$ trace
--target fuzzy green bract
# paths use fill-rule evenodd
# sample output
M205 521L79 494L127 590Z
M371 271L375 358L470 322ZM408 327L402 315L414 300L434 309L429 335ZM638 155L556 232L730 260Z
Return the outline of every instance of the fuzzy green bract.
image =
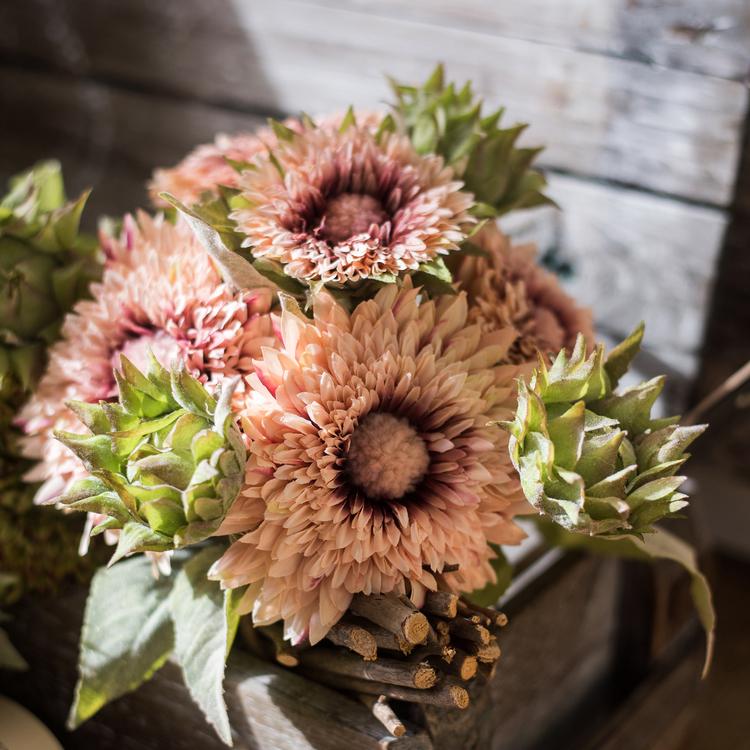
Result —
M473 213L484 218L496 217L513 210L555 203L543 193L547 181L542 174L530 167L542 148L518 148L515 143L527 126L523 123L501 129L500 121L505 110L501 108L489 114L482 114L482 100L477 98L468 82L460 90L452 83L445 84L443 67L439 65L421 88L392 82L396 102L394 108L397 119L402 121L418 153L441 155L478 201Z
M148 372L144 375L124 356L121 360L121 371L115 371L119 392L119 403L102 403L98 405L76 402L68 404L90 430L89 436L61 432L56 436L82 460L91 475L76 483L59 501L68 508L107 515L107 520L94 528L94 535L110 528L121 530L113 562L134 552L171 550L201 541L215 532L239 493L245 465L245 448L230 409L232 383L221 389L218 401L182 367L168 372L152 355Z
M79 233L80 218L88 196L86 191L75 201L67 201L59 163L48 160L11 180L9 193L0 200L0 398L16 406L33 388L44 367L47 347L56 340L63 317L76 301L86 294L91 281L98 278L101 270L95 238Z
M675 514L687 505L686 496L677 490L686 478L676 474L689 456L684 450L704 431L705 425L686 427L676 424L678 418L652 419L651 410L663 387L662 376L625 389L616 388L640 348L644 326L640 326L605 358L602 344L587 357L584 339L580 336L571 355L561 351L550 368L541 360L528 385L520 381L517 412L513 421L502 424L511 434L509 450L526 498L541 513L567 529L592 535L645 534L661 519Z

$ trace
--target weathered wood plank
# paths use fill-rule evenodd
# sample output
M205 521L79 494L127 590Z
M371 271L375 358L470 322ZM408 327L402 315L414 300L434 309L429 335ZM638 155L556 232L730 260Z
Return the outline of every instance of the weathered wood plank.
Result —
M623 0L581 0L565 3L554 0L526 0L522 2L499 2L495 0L464 0L458 3L453 0L382 0L375 4L367 0L307 0L313 4L335 7L476 31L482 33L540 42L643 61L648 63L742 81L750 70L750 6L743 0L713 0L709 3L698 0L652 0L648 2L627 2Z
M54 76L18 71L0 65L0 92L2 127L0 142L0 180L4 183L9 176L43 158L58 158L62 161L71 194L89 186L94 189L86 216L90 218L102 213L120 214L146 204L145 184L155 166L175 164L194 144L211 141L217 132L253 129L263 122L263 118L229 111L199 103L133 93L63 75Z
M40 60L72 71L240 107L313 112L349 105L366 106L388 97L383 72L405 80L421 80L440 57L453 78L472 78L490 103L505 103L510 118L532 122L527 140L550 144L542 159L548 167L618 181L722 206L731 199L741 127L747 104L747 91L741 83L530 41L402 19L383 17L291 0L213 4L170 0L155 4L147 0L81 0L50 5L36 1L13 4L0 31L0 52Z
M550 191L563 210L545 209L510 216L506 226L520 239L537 241L542 252L557 248L560 256L574 265L576 275L569 281L571 291L585 303L592 304L601 328L621 337L641 319L648 320L647 349L686 378L693 375L702 338L705 311L727 218L722 211L617 187L551 174ZM173 163L198 142L210 140L215 132L253 128L261 119L198 103L123 91L103 84L83 83L72 77L0 69L0 83L5 109L0 154L0 180L41 157L60 155L74 189L93 185L92 213L120 214L145 202L144 184L154 166Z

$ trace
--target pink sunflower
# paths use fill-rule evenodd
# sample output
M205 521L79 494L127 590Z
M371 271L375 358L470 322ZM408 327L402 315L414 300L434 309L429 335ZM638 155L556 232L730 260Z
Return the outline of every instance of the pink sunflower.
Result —
M193 374L212 386L223 378L251 372L263 346L272 346L276 340L270 310L273 298L267 289L235 293L223 282L212 262L185 223L172 224L162 218L152 218L144 213L135 218L126 217L121 238L104 237L102 243L109 259L101 282L92 286L93 299L80 301L64 321L61 340L51 348L48 367L33 397L22 410L18 419L26 434L24 449L26 456L41 461L26 478L44 483L37 497L40 502L53 501L83 470L78 458L52 436L55 430L80 432L84 429L64 403L69 400L92 402L111 399L117 394L113 372L122 353L140 368L146 368L149 349L166 367L179 358Z
M240 174L231 162L243 163L251 161L256 155L278 146L278 138L271 127L263 127L254 132L240 132L232 134L218 134L212 143L198 145L174 167L156 169L148 186L151 202L157 207L164 208L169 206L159 195L164 192L170 193L183 203L190 205L195 203L206 193L216 193L219 186L237 187ZM383 118L382 113L366 111L356 113L357 123L375 131ZM337 129L343 121L346 113L336 113L320 119L320 127ZM282 124L296 132L302 132L302 124L297 119L289 118Z
M280 350L265 349L249 382L241 423L250 443L245 486L218 533L242 534L210 572L226 588L248 587L240 605L261 625L284 619L286 636L296 642L306 638L317 643L346 610L354 593L402 592L419 602L426 589L435 590L438 575L454 590L471 591L494 579L489 542L516 544L524 535L510 518L526 506L507 452L507 434L489 421L510 418L514 410L516 366L502 364L516 333L509 328L488 333L467 322L467 300L465 294L426 300L407 278L403 289L391 284L349 314L324 292L315 299L313 321L288 308L282 315Z
M407 137L388 132L377 135L366 123L343 128L305 126L302 132L277 144L272 153L256 155L252 169L243 172L238 185L249 206L237 209L232 215L254 256L279 261L289 275L300 279L344 283L385 275L397 275L457 249L472 218L467 212L472 203L471 195L461 191L462 185L439 156L418 156Z
M495 224L488 224L471 240L487 253L487 257L465 255L458 261L455 279L469 295L469 319L488 331L513 326L519 334L509 353L510 361L517 363L536 362L538 352L552 358L563 348L572 349L577 335L581 332L591 345L595 339L592 314L588 308L581 307L564 291L555 275L540 266L536 260L536 248L532 245L513 245Z

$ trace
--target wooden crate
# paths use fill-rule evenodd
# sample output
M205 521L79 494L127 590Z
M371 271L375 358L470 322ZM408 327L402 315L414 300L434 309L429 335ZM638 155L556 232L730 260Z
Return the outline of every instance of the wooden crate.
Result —
M573 556L560 559L556 553L536 565L505 607L512 619L500 642L504 654L489 689L475 692L471 707L464 712L405 707L411 723L408 737L391 739L363 706L343 695L236 649L231 657L226 680L226 695L237 747L246 750L338 750L342 748L406 748L522 750L539 747L555 736L555 748L577 747L601 725L619 703L621 689L634 685L648 662L650 645L642 634L650 632L653 607L649 567ZM30 602L16 609L7 629L32 668L27 674L0 673L0 690L30 708L57 733L67 750L95 747L100 749L141 750L169 747L219 749L222 745L191 702L176 667L169 665L138 691L110 705L73 734L66 734L63 728L74 685L78 634L85 592L74 590L54 601Z

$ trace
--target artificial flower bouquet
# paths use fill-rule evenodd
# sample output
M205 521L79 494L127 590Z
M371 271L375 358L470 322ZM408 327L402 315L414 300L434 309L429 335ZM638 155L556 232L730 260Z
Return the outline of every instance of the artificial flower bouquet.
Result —
M502 111L486 113L470 88L445 83L440 67L421 88L394 84L395 102L388 113L353 111L315 118L305 115L200 146L174 168L156 170L149 189L154 209L101 223L98 243L77 232L84 200L66 203L54 165L41 165L18 181L0 207L0 262L6 291L2 304L3 444L0 565L15 575L41 554L50 580L85 570L68 522L86 516L81 552L112 554L93 577L81 635L80 678L69 721L73 727L149 678L170 658L179 664L192 697L221 737L231 745L231 728L221 692L226 662L234 641L323 683L366 697L390 732L404 731L387 702L388 698L462 709L495 669L506 617L494 607L509 576L503 548L525 538L518 518L527 516L558 530L557 543L572 545L594 538L625 555L676 559L693 575L693 595L710 639L713 623L710 595L689 547L654 524L687 506L678 473L702 428L651 416L664 378L624 387L620 383L640 348L643 326L608 353L597 340L590 313L567 295L530 246L517 246L497 227L498 216L547 203L544 177L531 166L539 150L516 146L523 126L501 127ZM67 533L39 531L57 522Z

